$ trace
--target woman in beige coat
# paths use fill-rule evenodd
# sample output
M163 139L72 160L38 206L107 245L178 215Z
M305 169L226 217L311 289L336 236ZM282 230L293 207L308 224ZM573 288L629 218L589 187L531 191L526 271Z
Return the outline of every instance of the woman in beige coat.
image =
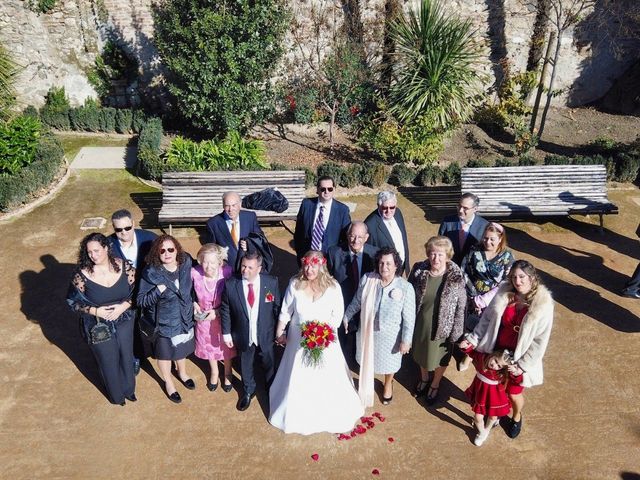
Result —
M550 292L541 282L535 268L526 260L517 260L512 266L508 281L501 286L493 300L485 310L477 326L460 344L461 348L467 348L470 344L479 351L485 353L491 353L497 350L506 349L513 353L513 362L508 371L515 376L523 375L522 385L506 385L512 408L512 415L507 433L512 439L519 435L522 425L522 410L524 405L523 388L543 384L543 369L542 360L548 344L553 322L554 302Z

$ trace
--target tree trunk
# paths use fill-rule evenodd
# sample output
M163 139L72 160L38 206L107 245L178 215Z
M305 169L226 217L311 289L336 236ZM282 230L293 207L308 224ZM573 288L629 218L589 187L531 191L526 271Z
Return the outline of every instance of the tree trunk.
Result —
M541 72L535 101L532 113L531 123L530 124L530 132L534 133L536 121L544 88L544 84L547 71L549 63L549 59L551 52L551 50L556 34L555 32L550 32L549 38L547 47Z
M381 64L380 81L381 90L384 92L388 91L391 85L393 73L393 56L395 52L395 44L391 36L390 29L391 23L395 18L398 15L402 14L402 8L398 0L385 0L385 7L383 43L383 48Z
M552 72L549 85L547 94L545 107L542 115L539 132L538 133L539 138L542 138L543 133L547 115L549 110L553 95L553 88L555 80L557 70L557 66L559 58L561 45L561 40L564 30L559 30L556 40L556 50L554 55L554 59L552 63Z

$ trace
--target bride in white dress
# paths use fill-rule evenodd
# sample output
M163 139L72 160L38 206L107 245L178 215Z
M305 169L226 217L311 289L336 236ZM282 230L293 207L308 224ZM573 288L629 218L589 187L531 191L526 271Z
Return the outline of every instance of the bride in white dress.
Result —
M311 250L302 259L302 270L291 279L284 298L276 332L278 344L286 343L286 348L269 393L270 403L270 423L287 433L311 434L321 432L341 433L350 431L365 412L357 393L337 338L337 330L343 318L343 301L340 287L327 271L325 258L321 252ZM322 351L322 364L314 367L303 361L303 350L301 346L301 324L313 320L326 323L336 331L336 340ZM283 331L289 323L288 337Z

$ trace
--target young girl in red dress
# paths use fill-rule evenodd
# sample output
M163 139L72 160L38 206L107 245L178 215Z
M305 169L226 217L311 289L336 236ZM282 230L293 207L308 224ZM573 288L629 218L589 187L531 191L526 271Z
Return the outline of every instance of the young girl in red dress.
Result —
M511 355L508 350L500 350L490 354L478 352L469 347L463 351L472 358L476 371L476 375L471 385L465 392L469 399L474 413L474 424L478 432L474 440L475 446L481 446L488 437L492 428L498 424L498 418L509 414L510 408L510 402L506 390L506 384L519 385L522 380L522 375L515 377L507 372L507 368L510 364Z

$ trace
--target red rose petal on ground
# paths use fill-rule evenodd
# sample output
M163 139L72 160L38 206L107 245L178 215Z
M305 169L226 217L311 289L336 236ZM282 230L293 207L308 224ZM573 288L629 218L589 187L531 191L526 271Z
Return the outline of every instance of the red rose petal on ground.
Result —
M373 474L371 475L379 475L379 473L380 473L378 469L373 469L371 473Z
M395 441L393 437L389 437L388 440L391 444L392 443Z
M319 455L316 453L315 453L311 455L311 457L314 461L318 461L319 459Z

